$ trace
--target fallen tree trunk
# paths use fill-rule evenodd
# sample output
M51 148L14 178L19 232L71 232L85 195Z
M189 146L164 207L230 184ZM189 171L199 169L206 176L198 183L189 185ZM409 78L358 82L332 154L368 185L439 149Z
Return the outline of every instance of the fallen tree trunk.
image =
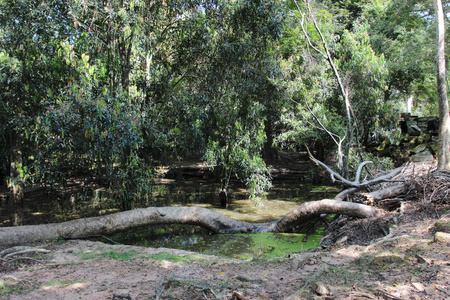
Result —
M382 215L383 211L377 208L361 204L326 199L306 203L293 210L280 220L266 223L250 223L233 220L209 209L198 207L151 207L121 212L105 216L78 219L60 223L0 228L0 246L11 246L35 243L56 239L81 238L93 235L104 235L127 230L146 225L177 224L196 225L209 230L214 233L245 233L268 232L292 232L295 227L322 214L342 214L364 218Z
M406 184L400 184L398 185L390 186L384 189L374 191L366 193L361 193L359 196L364 199L367 203L372 204L380 200L395 197L399 195L404 194L408 189L408 188Z
M383 210L367 205L349 202L324 199L325 200L307 202L288 213L281 219L275 222L276 230L269 230L272 232L290 232L294 228L322 214L339 214L356 217L365 218L380 216L384 214ZM271 229L271 226L267 227Z

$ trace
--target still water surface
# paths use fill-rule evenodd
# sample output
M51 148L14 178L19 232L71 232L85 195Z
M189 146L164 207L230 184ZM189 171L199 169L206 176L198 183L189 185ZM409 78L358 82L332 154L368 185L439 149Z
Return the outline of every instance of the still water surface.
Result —
M164 179L153 186L151 199L142 203L139 207L156 206L201 206L217 211L230 218L242 221L255 222L264 222L276 220L284 216L288 212L307 201L332 197L336 191L334 187L302 184L292 181L275 181L272 188L266 197L255 201L249 200L245 189L239 184L232 185L229 190L230 204L227 209L219 208L218 184L200 180L180 181ZM174 248L232 257L245 258L254 256L269 257L278 256L291 252L317 247L321 234L307 236L299 234L284 234L220 235L211 234L205 230L194 226L171 226L149 226L128 232L121 233L108 237L120 243L152 247L161 247ZM44 192L40 191L28 197L23 209L19 214L13 211L6 205L0 205L0 226L25 225L50 223L117 212L116 204L108 196L108 191L101 189L95 191L93 195L87 196L79 192L56 199L48 199Z

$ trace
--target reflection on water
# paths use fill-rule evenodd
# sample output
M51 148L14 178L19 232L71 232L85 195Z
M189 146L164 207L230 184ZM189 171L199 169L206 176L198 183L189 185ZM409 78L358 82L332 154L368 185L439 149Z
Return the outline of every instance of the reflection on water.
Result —
M141 203L139 207L158 206L201 206L215 210L233 219L251 222L264 222L271 221L281 218L288 212L307 201L332 197L336 191L334 187L300 184L292 181L274 182L273 188L266 197L255 201L248 200L246 190L239 184L232 185L229 190L230 204L227 209L221 209L218 197L219 188L218 184L205 181L178 181L164 179L153 186L151 200L145 203ZM206 253L236 257L255 256L270 256L281 251L297 251L317 246L319 236L310 236L307 243L302 242L304 235L294 235L290 236L269 234L241 235L212 235L205 230L194 226L170 226L147 227L137 230L133 230L133 234L122 233L112 237L123 243L155 247L164 247L184 249ZM107 214L119 211L116 204L109 196L109 192L105 189L97 189L92 195L80 194L76 193L55 198L50 198L44 190L37 190L32 194L28 194L22 209L12 211L8 205L0 205L0 226L27 225L61 222L73 219ZM273 243L278 243L276 248Z
M231 205L226 209L221 209L218 196L219 188L218 184L205 181L179 181L163 179L152 187L152 196L149 201L140 204L135 208L154 206L201 206L215 210L233 219L254 222L262 222L276 220L283 216L288 212L305 202L330 197L336 192L335 188L326 186L316 186L308 184L300 184L293 181L274 182L273 187L266 197L255 202L248 199L246 191L241 185L237 184L231 186L228 193ZM25 202L22 209L14 210L5 203L0 203L0 226L27 225L61 222L73 219L107 214L119 211L116 203L109 197L110 192L104 188L95 190L92 194L80 193L67 194L63 196L51 196L44 190L37 190L26 194ZM16 218L20 213L20 219Z
M269 233L243 234L213 234L203 229L193 226L171 225L173 226L162 226L141 228L132 232L119 233L110 237L119 243L158 248L159 247L181 249L205 254L245 259L252 257L263 258L268 258L284 256L289 253L318 247L317 246L322 236L318 234L310 235L305 239L305 234Z
M179 183L173 181L165 180L162 185L156 186L154 193L155 199L154 206L174 205L181 206L200 206L212 209L226 216L236 220L252 222L264 222L276 220L282 217L288 212L305 202L334 196L337 191L335 187L325 186L316 186L309 184L300 184L294 181L273 182L273 187L266 196L255 201L249 200L246 190L239 184L232 185L229 189L228 193L230 202L226 210L221 208L218 195L219 191L219 185L214 183L209 183L201 181L186 181Z

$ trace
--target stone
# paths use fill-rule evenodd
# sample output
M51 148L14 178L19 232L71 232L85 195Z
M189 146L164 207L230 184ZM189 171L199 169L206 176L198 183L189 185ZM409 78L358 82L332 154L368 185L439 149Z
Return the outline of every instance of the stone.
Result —
M440 232L436 232L434 236L434 242L441 243L450 243L450 233Z
M330 293L327 287L324 283L320 282L316 282L313 286L314 291L320 296L325 296L330 294Z
M422 152L415 154L410 157L410 160L414 162L431 162L434 160L434 156L428 151L423 151L425 152Z
M417 146L413 149L410 151L416 154L419 153L426 151L427 147L427 145L425 144L421 144Z
M295 270L300 269L298 268L303 268L305 265L310 264L312 259L317 259L317 257L321 254L319 253L302 253L304 254L296 255L292 255L291 258L293 258L292 261L292 269ZM314 261L317 263L317 260Z
M345 244L347 242L348 238L348 236L344 236L340 238L335 242L336 245Z
M426 287L425 288L425 292L426 294L431 296L435 294L436 294L436 288L432 286L428 286Z
M425 291L425 288L423 284L419 282L414 282L410 284L412 284L412 285L417 291L421 292Z
M424 263L429 264L431 263L429 259L425 258L425 257L418 254L415 255L415 256L417 260L417 262L421 264Z
M437 232L439 232L450 233L450 220L448 219L441 219L436 222L434 227Z

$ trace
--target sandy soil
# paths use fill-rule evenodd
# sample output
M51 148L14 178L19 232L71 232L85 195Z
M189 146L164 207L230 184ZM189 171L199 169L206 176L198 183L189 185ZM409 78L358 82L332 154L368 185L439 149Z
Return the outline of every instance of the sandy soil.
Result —
M110 245L98 242L76 240L36 245L32 253L20 253L10 256L0 254L0 299L149 299L304 299L450 299L450 246L448 237L443 241L436 241L435 224L439 220L445 224L444 230L450 231L450 207L448 203L448 185L435 185L427 181L430 195L445 195L436 202L412 194L413 201L402 201L403 205L400 211L394 211L389 217L388 235L371 241L357 238L369 235L371 223L354 221L354 226L342 236L341 242L326 249L292 254L275 259L265 260L259 259L241 260L218 257L177 250L160 248L156 249L123 245ZM350 242L360 244L349 246Z
M292 299L450 299L450 245L445 242L434 242L433 226L437 219L406 213L403 220L392 227L389 236L373 242L370 246L345 245L315 252L296 253L278 259L245 261L204 255L172 249L156 249L122 245L109 245L104 243L79 240L45 244L35 247L51 250L47 253L36 252L29 254L23 254L0 259L0 299Z

